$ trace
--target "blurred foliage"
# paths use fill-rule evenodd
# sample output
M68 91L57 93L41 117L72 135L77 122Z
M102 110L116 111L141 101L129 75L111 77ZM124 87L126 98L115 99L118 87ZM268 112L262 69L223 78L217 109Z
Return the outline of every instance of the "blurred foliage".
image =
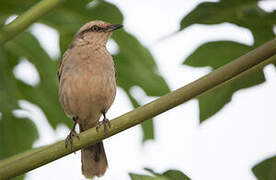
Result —
M189 180L191 179L180 171L176 170L169 170L161 174L159 173L154 172L152 169L146 168L144 169L149 172L149 173L153 175L142 175L131 173L129 173L131 180Z
M222 66L266 42L274 38L275 36L273 28L276 24L276 11L270 12L271 13L265 11L258 6L258 0L221 0L218 2L204 2L200 4L181 20L181 26L180 30L183 30L188 27L195 24L200 24L213 25L227 22L249 29L254 37L254 44L250 46L231 41L221 41L207 42L196 49L190 56L185 59L184 64L194 67L204 67L208 66L214 69L216 69ZM228 85L216 89L198 97L200 112L200 123L212 116L222 108L229 102L230 102L233 94L238 90L254 86L263 83L265 79L263 72L257 72L255 75L246 77Z
M50 125L55 129L59 123L65 123L70 129L73 121L66 117L62 109L58 100L58 83L56 73L62 55L71 42L74 35L81 26L89 21L98 19L117 24L122 24L123 16L117 7L112 4L102 1L82 0L83 1L69 0L38 21L57 30L60 38L59 40L61 53L58 59L52 59L42 47L34 35L29 31L24 32L0 47L0 111L2 115L0 122L0 160L9 156L25 150L30 149L33 143L38 137L37 129L34 123L29 119L25 118L21 119L14 116L12 112L18 108L18 100L23 99L37 105L42 109L46 116ZM148 96L161 96L170 91L165 81L158 72L155 62L149 50L145 47L133 36L124 30L119 30L112 37L119 47L119 52L114 55L115 62L118 74L117 79L118 86L125 90L131 101L135 107L139 106L136 99L131 95L130 90L133 86L138 86L142 88ZM0 3L0 18L1 22L0 26L3 26L5 21L11 16L15 14L20 15L34 5L39 0L29 0L25 1L17 0L2 0ZM40 81L37 85L33 86L15 78L13 71L21 58L25 58L34 65L38 72L40 77ZM154 139L153 126L152 120L142 124L144 135L144 141L150 139Z
M73 122L65 115L58 101L58 84L56 73L62 55L71 42L76 31L86 22L97 19L116 24L122 24L123 16L119 9L112 4L104 1L80 0L67 0L64 4L55 9L38 21L57 30L59 34L60 56L56 59L52 59L42 47L34 35L29 31L24 32L0 47L0 110L1 114L0 125L0 160L24 150L30 149L33 143L38 137L37 127L29 118L18 118L13 115L13 111L18 108L18 100L23 99L39 106L45 114L50 125L55 129L59 123L65 124L70 128ZM251 46L231 41L220 41L208 42L200 46L185 60L183 64L195 67L201 67L210 66L213 70L218 68L275 37L273 27L276 23L276 11L266 12L258 6L259 0L221 0L217 2L203 2L182 19L180 31L194 24L203 24L210 25L228 22L249 29L253 36L254 42ZM140 106L129 90L134 86L140 86L148 96L160 96L169 92L168 86L158 71L154 60L149 50L140 43L135 37L124 30L118 30L112 37L119 47L119 53L113 54L118 74L117 83L127 94L134 107ZM200 110L200 122L209 118L230 102L232 96L237 90L254 86L266 81L263 72L258 72L250 77L246 76L225 86L217 88L198 97ZM11 15L20 15L39 1L37 0L0 0L0 28L7 20ZM37 85L32 86L15 78L13 71L21 58L25 58L36 67L40 77L40 81ZM176 170L170 170L161 174L145 168L151 175L130 174L131 180L188 180L189 178L181 172ZM275 156L261 163L253 168L255 174L260 180L276 179L274 170L276 166ZM144 136L143 140L154 139L153 121L149 120L142 124ZM21 177L15 179L22 179Z
M246 53L251 50L251 46L244 45L236 42L228 41L217 41L215 42L209 42L204 44L197 48L197 50L186 59L185 64L195 67L200 67L208 65L214 69L216 69L225 64ZM233 93L242 88L250 87L260 83L264 82L265 78L264 77L263 72L257 72L249 76L243 76L241 79L233 81L226 86L218 87L213 90L203 94L198 97L199 102L200 114L200 121L205 120L217 112L222 108L223 108L226 103L230 102L232 97Z
M274 156L258 164L252 169L254 173L258 180L275 180L276 178L276 156Z

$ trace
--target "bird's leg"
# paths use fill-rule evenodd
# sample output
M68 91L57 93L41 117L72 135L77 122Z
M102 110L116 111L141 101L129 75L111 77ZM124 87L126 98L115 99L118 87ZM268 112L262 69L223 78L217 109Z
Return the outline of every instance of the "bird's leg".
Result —
M72 128L69 134L65 140L65 147L67 148L69 142L71 146L71 151L73 151L73 146L72 137L74 136L78 138L79 140L79 135L76 133L75 128L77 124L79 119L78 116L77 116L73 117L73 119L74 123Z
M102 111L103 117L104 117L103 120L97 123L96 129L97 133L99 128L102 124L104 127L104 133L107 133L107 124L110 129L111 127L110 121L106 118L106 112L104 111Z

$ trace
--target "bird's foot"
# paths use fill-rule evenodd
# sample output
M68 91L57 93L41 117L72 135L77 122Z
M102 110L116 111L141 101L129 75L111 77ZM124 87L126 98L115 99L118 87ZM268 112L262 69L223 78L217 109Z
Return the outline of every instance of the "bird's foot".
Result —
M73 139L72 139L74 136L78 138L79 139L80 139L78 134L77 134L75 130L71 130L69 134L65 140L65 145L66 149L67 147L70 142L71 150L72 152L74 150L73 143Z
M96 129L97 133L99 128L102 124L104 127L104 132L106 135L107 131L107 125L110 129L111 127L110 121L105 117L105 116L104 114L104 119L101 121L97 123Z
M73 139L72 139L74 136L78 138L79 139L80 139L79 136L75 130L75 127L78 122L78 117L73 117L74 124L69 134L66 138L65 141L65 145L66 149L67 147L70 142L71 150L72 151L74 150L73 143Z

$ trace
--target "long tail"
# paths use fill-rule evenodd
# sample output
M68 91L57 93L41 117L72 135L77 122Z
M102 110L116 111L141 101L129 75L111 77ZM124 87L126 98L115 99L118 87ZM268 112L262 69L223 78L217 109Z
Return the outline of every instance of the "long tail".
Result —
M81 149L81 153L82 171L83 175L88 178L92 178L96 176L98 177L103 176L108 166L107 160L103 144L103 142L101 141L91 146Z

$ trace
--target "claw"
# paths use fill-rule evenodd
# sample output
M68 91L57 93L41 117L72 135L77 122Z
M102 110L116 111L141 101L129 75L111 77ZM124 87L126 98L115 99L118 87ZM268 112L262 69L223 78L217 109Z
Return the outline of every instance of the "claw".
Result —
M72 152L74 150L73 143L73 138L72 140L73 136L74 136L78 138L79 139L80 139L78 134L77 134L75 130L71 130L69 134L65 140L65 146L67 149L68 143L70 143L71 149Z
M111 127L110 121L106 118L105 112L103 112L103 116L104 116L103 120L97 123L96 130L98 132L100 126L103 125L104 127L104 132L106 135L107 131L107 124L110 129Z
M73 117L74 124L68 136L66 137L65 142L65 146L67 149L69 142L71 147L71 151L75 150L74 149L73 144L73 136L78 137L76 138L80 139L78 134L76 133L75 128L75 127L78 122L78 117L76 116L77 117Z

